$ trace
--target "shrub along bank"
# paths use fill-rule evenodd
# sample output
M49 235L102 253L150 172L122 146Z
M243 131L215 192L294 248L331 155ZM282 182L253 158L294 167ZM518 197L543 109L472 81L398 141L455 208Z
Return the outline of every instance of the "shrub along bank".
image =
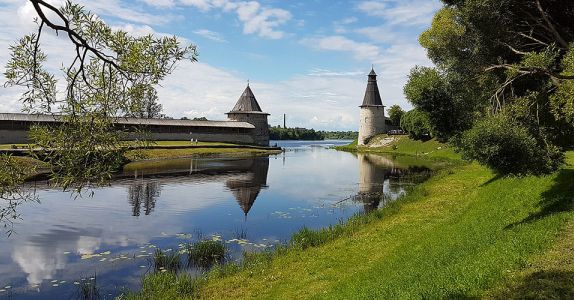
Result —
M574 219L574 152L567 152L568 165L558 172L546 176L500 177L478 164L458 164L443 170L426 182L416 187L403 198L387 207L368 215L355 217L345 224L315 232L304 229L294 236L293 245L272 254L260 255L245 264L219 268L198 279L193 279L185 275L153 274L144 278L142 292L128 296L137 299L163 299L200 297L216 299L245 298L283 299L304 298L334 298L345 299L368 298L390 299L449 298L477 297L498 298L542 297L569 298L574 294L573 274L574 262L572 250ZM537 287L524 290L525 285Z

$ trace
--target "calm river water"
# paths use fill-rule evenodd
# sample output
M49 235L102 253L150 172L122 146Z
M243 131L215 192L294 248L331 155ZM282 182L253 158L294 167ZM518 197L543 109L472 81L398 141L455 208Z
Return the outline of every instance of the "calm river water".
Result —
M404 178L408 166L396 164L392 159L373 155L355 155L328 149L331 145L346 144L350 141L323 141L319 142L276 142L287 150L276 156L253 158L205 158L169 160L154 164L135 164L127 167L121 179L115 181L108 187L95 189L93 196L75 197L57 190L39 187L38 192L41 203L27 203L19 208L23 220L16 222L13 236L0 235L0 298L21 299L65 299L78 297L80 289L87 282L95 283L102 299L111 299L126 289L138 289L143 274L149 271L151 254L158 248L168 251L179 251L183 244L200 239L220 239L226 242L231 259L238 259L243 251L259 251L287 241L292 233L304 227L320 228L346 219L354 214L379 208L401 195L412 181Z

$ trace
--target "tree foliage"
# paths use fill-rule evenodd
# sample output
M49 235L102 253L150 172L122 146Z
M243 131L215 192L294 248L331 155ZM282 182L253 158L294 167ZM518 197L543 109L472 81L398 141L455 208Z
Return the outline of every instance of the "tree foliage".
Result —
M502 143L503 139L490 139L500 142L500 146L524 147L523 152L556 159L556 163L546 164L550 168L541 168L548 173L559 166L562 158L554 153L557 146L562 148L574 146L572 135L574 131L573 112L574 82L574 2L566 0L537 0L527 1L505 0L442 0L446 4L435 16L431 27L422 34L419 40L436 67L432 68L419 67L412 70L405 92L408 99L418 109L427 113L433 134L442 139L452 139L456 141L469 130L476 136L479 129L500 128L501 122L508 122L508 128L515 130L500 135L519 136L535 143L516 143L511 145ZM494 166L486 156L478 154L466 134L467 142L459 145L462 152L484 164ZM512 160L512 151L494 151L500 161ZM494 168L504 173L512 173L508 168ZM540 173L536 166L527 166L534 173ZM517 173L528 173L521 168ZM483 121L488 120L489 127Z
M36 195L29 189L22 189L21 186L27 177L35 172L35 166L24 164L13 157L9 155L2 154L0 157L0 226L2 226L9 236L12 232L12 226L14 221L20 218L17 208L22 203L33 200L37 200Z
M428 115L424 112L418 109L414 109L405 113L401 119L400 125L403 130L409 134L409 137L416 140L427 139L431 137L431 128Z
M283 128L280 126L275 127L270 127L270 139L273 140L322 140L325 138L322 133L313 129L301 128Z
M400 126L400 123L401 119L405 112L399 105L392 105L387 111L390 119L393 125L398 126Z
M157 102L157 94L155 88L162 79L173 71L175 65L178 61L186 59L194 61L196 57L196 49L194 45L183 46L176 37L155 37L151 35L134 37L121 30L114 30L95 15L76 4L69 2L59 9L42 0L29 0L37 13L38 31L24 37L10 47L11 57L6 66L6 86L22 86L27 88L20 99L26 112L53 115L61 124L48 127L37 127L32 130L31 137L37 148L45 150L37 156L49 162L54 166L51 176L54 182L65 188L72 186L79 188L87 184L102 184L111 176L111 172L120 166L124 142L124 133L113 127L114 118L126 116L145 117L158 117L162 107ZM71 47L76 54L72 61L63 67L61 77L49 72L46 66L48 59L41 46L42 36L47 29L67 37ZM65 93L58 92L58 79L64 82Z

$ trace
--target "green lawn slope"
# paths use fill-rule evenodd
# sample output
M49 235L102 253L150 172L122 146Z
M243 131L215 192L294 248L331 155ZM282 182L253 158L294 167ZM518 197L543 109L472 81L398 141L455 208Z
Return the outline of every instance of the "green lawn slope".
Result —
M269 260L230 272L211 272L208 279L193 280L188 277L165 274L150 275L145 278L142 290L128 297L138 299L168 299L198 297L209 299L359 299L486 298L571 298L574 294L573 274L574 184L574 152L567 152L567 159L569 164L554 175L499 178L485 168L475 164L462 164L442 171L428 181L418 186L402 200L386 208L364 217L365 221L332 229L334 238L304 250L292 248L275 255ZM396 144L407 149L410 142L400 141Z

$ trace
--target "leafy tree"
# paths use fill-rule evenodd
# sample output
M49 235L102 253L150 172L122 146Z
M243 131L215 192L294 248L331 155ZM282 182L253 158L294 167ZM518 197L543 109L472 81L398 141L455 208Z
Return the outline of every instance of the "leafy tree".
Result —
M149 85L145 86L139 86L133 89L131 92L134 93L132 106L126 114L126 117L145 118L161 118L166 116L161 113L163 108L162 105L158 102L159 100L157 92L152 86Z
M358 132L356 131L319 131L319 134L323 136L325 140L326 139L345 140L354 140L358 138Z
M407 98L416 108L426 113L431 131L440 140L445 141L453 135L460 131L470 127L470 123L471 117L467 115L470 110L464 104L460 99L456 97L447 78L436 69L425 67L417 67L411 70L408 83L405 86L404 91Z
M401 119L400 125L403 130L408 133L410 138L417 140L430 138L431 134L431 128L429 123L429 119L428 115L424 112L418 109L414 109L405 113Z
M112 172L121 165L124 151L123 133L113 126L115 117L128 116L157 117L162 105L157 104L157 94L154 88L163 78L172 72L175 64L182 59L196 60L196 49L194 45L182 46L177 37L165 37L157 38L151 35L140 37L132 37L126 31L112 29L99 18L79 5L68 2L60 9L42 0L30 0L39 17L35 20L39 27L37 33L27 35L10 47L11 57L6 67L7 86L22 86L26 89L21 98L25 112L51 114L62 124L57 126L37 126L31 130L31 137L36 146L45 150L36 156L51 163L53 167L51 177L53 183L64 188L73 187L80 189L87 184L104 184L110 177ZM41 36L47 29L66 36L76 55L72 62L62 69L66 92L61 95L57 90L58 77L47 70L44 65L48 59L41 47ZM65 151L54 151L54 149L65 149Z
M574 63L574 2L565 0L537 0L527 1L505 0L442 0L446 5L435 16L431 27L421 35L419 41L437 68L417 68L412 71L405 93L414 106L428 114L433 133L442 139L451 138L455 141L468 130L476 132L477 128L485 129L483 121L493 119L499 114L506 114L504 118L497 119L498 124L508 122L509 128L521 128L535 144L517 143L512 146L525 147L523 153L534 153L557 160L555 164L545 164L553 167L544 169L549 173L561 163L561 156L554 154L555 146L570 147L574 145L573 132ZM462 143L459 148L466 154L484 164L493 166L484 156L474 155L476 149L469 148L473 143ZM511 152L495 151L501 161L511 161ZM531 173L539 173L535 166L531 166ZM537 151L531 151L530 147L538 147ZM529 173L521 169L518 173ZM502 138L492 140L502 142Z
M313 129L299 128L281 128L281 125L276 127L270 127L270 139L273 140L324 140L324 134Z
M403 116L405 112L404 111L399 105L392 105L387 111L390 119L393 125L400 126L401 117Z

